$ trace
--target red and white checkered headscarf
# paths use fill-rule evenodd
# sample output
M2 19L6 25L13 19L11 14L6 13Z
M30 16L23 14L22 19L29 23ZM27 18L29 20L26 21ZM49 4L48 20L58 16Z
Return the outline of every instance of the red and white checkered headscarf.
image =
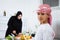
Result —
M48 22L51 26L52 17L51 16L51 7L47 4L44 4L40 5L37 11L37 13L46 13L50 15L49 20L48 18Z

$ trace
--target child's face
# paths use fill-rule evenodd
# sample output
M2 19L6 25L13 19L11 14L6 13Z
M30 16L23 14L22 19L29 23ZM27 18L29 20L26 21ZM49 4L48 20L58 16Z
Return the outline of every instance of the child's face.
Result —
M49 17L47 13L37 13L38 15L38 19L40 22L44 22L48 21L48 19Z

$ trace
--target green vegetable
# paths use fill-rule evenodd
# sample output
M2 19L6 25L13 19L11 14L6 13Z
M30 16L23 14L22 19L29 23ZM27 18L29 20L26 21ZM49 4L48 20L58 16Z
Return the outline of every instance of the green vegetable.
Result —
M12 40L12 36L10 35L9 34L6 38L6 40Z

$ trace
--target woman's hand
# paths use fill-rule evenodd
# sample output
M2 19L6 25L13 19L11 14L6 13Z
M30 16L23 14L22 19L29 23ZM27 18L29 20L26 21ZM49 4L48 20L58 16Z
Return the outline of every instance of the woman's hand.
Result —
M18 35L20 36L24 34L20 33Z
M16 34L16 30L13 30L13 34Z

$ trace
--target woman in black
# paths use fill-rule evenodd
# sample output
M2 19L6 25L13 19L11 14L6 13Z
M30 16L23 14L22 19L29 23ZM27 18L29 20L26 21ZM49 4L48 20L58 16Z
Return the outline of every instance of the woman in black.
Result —
M9 19L8 24L8 26L5 37L7 37L9 34L14 33L12 34L17 34L21 33L22 29L22 12L20 11L18 11L16 15L17 16L13 16Z

